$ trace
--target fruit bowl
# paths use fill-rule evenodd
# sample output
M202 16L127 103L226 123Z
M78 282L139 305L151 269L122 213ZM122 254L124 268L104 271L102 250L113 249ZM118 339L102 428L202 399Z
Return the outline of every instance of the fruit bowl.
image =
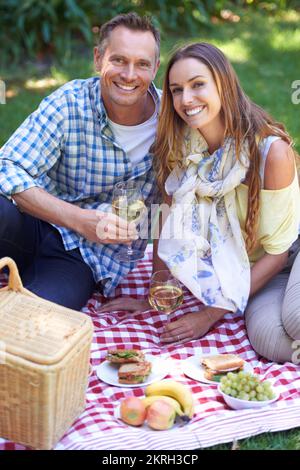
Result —
M278 399L280 395L278 392L274 391L274 395L275 395L272 399L268 400L258 401L253 401L237 398L227 394L221 389L222 384L218 384L218 391L222 396L227 405L231 408L237 410L244 409L257 408L261 408L267 406L272 403L278 400Z

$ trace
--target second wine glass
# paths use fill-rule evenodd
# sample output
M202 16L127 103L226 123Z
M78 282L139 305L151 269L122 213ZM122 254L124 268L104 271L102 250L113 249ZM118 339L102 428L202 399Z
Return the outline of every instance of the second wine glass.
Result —
M176 309L182 304L183 300L183 293L181 285L179 281L167 270L161 270L156 272L151 276L149 294L149 302L152 307L156 310L164 313L168 315Z

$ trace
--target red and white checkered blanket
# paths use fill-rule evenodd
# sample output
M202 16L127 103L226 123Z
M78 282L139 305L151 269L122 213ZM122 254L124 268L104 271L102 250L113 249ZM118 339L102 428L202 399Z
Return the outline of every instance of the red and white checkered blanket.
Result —
M179 450L195 449L244 438L264 432L271 432L288 429L299 426L300 406L300 367L290 363L282 365L272 363L258 357L251 347L246 334L243 318L229 314L210 331L204 338L178 345L162 346L159 337L159 333L167 317L153 311L134 315L124 312L96 313L103 299L96 293L83 311L93 318L95 330L91 353L93 370L88 387L86 409L56 446L55 450L82 449L126 450L131 449ZM129 348L138 348L149 354L170 359L169 377L188 385L192 390L195 402L195 415L192 421L182 427L174 426L171 430L163 431L150 430L146 425L140 428L130 427L118 420L115 411L122 398L134 395L139 397L144 395L143 388L123 388L111 386L99 381L94 369L105 359L107 349L121 346ZM254 371L264 378L270 379L281 395L279 400L266 408L235 411L228 408L214 385L203 384L185 376L181 369L182 360L194 355L208 354L216 349L221 353L237 353L252 365ZM148 289L148 284L152 266L150 249L144 259L119 287L116 295L129 296L144 296ZM176 316L198 309L199 304L190 293L185 292L184 303L181 309L176 312ZM0 449L25 449L25 447L0 438Z

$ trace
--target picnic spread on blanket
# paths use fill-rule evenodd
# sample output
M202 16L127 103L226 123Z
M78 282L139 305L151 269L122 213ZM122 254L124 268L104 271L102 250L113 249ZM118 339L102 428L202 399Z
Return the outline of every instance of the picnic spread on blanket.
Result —
M30 295L14 284L17 275L10 279L8 289L0 291L1 323L14 338L11 344L7 336L7 351L1 336L2 360L0 364L0 419L0 450L19 450L29 448L53 448L57 450L96 449L124 450L133 449L196 449L268 432L290 429L299 425L300 397L299 352L295 346L295 363L275 364L257 356L247 339L243 315L228 313L202 339L165 345L160 342L160 335L167 316L162 312L150 310L133 314L125 311L98 313L106 299L96 292L80 314ZM116 296L144 298L148 293L152 267L152 251L150 246L144 258L120 285L116 291ZM183 304L169 316L171 321L186 313L199 310L199 302L185 287ZM36 331L47 340L41 345L26 322L29 318L34 323ZM16 321L23 322L18 329L9 316L13 309L16 315ZM6 277L1 273L1 286L5 285ZM92 321L94 329L93 338L91 343ZM22 434L25 422L27 435Z

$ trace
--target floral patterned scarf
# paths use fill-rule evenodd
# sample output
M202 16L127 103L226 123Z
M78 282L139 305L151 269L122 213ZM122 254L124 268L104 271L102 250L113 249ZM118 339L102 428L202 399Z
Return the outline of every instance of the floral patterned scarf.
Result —
M245 179L249 163L247 144L242 147L239 161L236 157L234 140L230 138L225 139L224 145L209 156L207 143L198 131L189 129L185 137L186 157L181 168L175 167L167 179L165 185L166 193L173 196L171 210L163 227L159 242L158 255L166 264L174 276L178 279L200 300L206 305L222 308L231 311L244 311L248 300L250 288L250 265L237 214L235 199L235 188Z

